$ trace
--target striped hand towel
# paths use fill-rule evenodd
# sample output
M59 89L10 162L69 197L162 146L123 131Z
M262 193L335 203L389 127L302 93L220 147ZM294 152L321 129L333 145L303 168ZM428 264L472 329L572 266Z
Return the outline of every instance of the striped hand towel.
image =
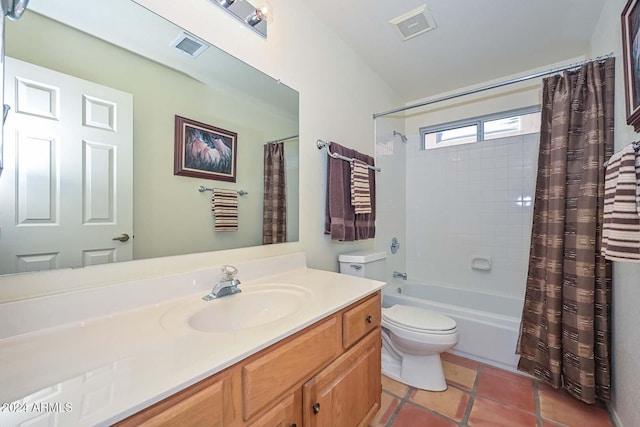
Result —
M212 211L214 218L214 231L225 232L238 230L238 205L237 192L233 190L217 189L213 189L212 194Z
M609 159L605 177L605 190L604 211L601 254L607 259L615 261L623 261L640 262L640 218L638 210L638 205L636 200L640 174L640 162L636 163L636 153L631 143L620 152L615 154Z
M367 164L361 160L353 159L351 162L351 203L354 208L356 214L368 214L372 213L369 181L369 170Z
M636 181L637 179L636 186L636 198L637 212L640 217L640 147L638 142L634 143L635 153L635 161Z

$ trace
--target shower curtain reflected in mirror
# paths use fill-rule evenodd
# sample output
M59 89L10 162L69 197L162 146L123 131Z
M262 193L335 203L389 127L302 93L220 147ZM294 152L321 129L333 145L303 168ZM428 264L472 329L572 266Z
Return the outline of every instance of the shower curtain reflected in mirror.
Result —
M613 152L614 106L614 57L603 62L593 61L576 70L544 79L540 145L529 268L518 349L520 356L518 369L548 383L556 388L562 387L575 397L587 403L594 403L596 399L610 401L610 340L611 264L600 254L604 199L604 163Z
M267 143L264 147L264 188L263 211L263 233L262 244L282 243L287 241L286 216L286 198L285 175L284 144L283 141L278 143Z

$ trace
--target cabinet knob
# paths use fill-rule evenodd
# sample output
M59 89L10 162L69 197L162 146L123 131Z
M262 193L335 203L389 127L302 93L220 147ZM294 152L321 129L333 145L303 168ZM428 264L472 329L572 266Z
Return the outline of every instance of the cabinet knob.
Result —
M288 427L297 427L297 425L295 422L294 424L292 424Z
M315 403L312 407L314 415L315 414L319 413L320 409L320 403Z
M366 318L366 322L368 323L372 323L372 319L373 320L371 315L368 315Z

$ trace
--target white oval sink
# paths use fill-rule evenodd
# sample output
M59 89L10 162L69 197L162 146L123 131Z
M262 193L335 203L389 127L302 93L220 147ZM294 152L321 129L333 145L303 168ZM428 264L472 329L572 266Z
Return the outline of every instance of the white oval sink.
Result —
M188 323L191 328L202 332L221 333L243 329L262 326L284 318L298 311L302 306L305 299L310 293L304 288L293 285L270 284L241 287L241 293L206 302L206 306L192 314L188 318Z

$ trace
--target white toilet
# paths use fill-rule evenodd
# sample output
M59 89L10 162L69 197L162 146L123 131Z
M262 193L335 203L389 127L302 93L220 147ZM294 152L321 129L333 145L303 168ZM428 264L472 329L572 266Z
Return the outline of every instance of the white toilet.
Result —
M455 320L442 314L422 308L397 304L390 307L382 307L382 373L387 376L405 384L425 390L436 391L446 390L447 386L439 354L452 348L458 343L458 335ZM363 251L339 255L340 272L352 275L385 281L385 262L386 256L385 252Z

